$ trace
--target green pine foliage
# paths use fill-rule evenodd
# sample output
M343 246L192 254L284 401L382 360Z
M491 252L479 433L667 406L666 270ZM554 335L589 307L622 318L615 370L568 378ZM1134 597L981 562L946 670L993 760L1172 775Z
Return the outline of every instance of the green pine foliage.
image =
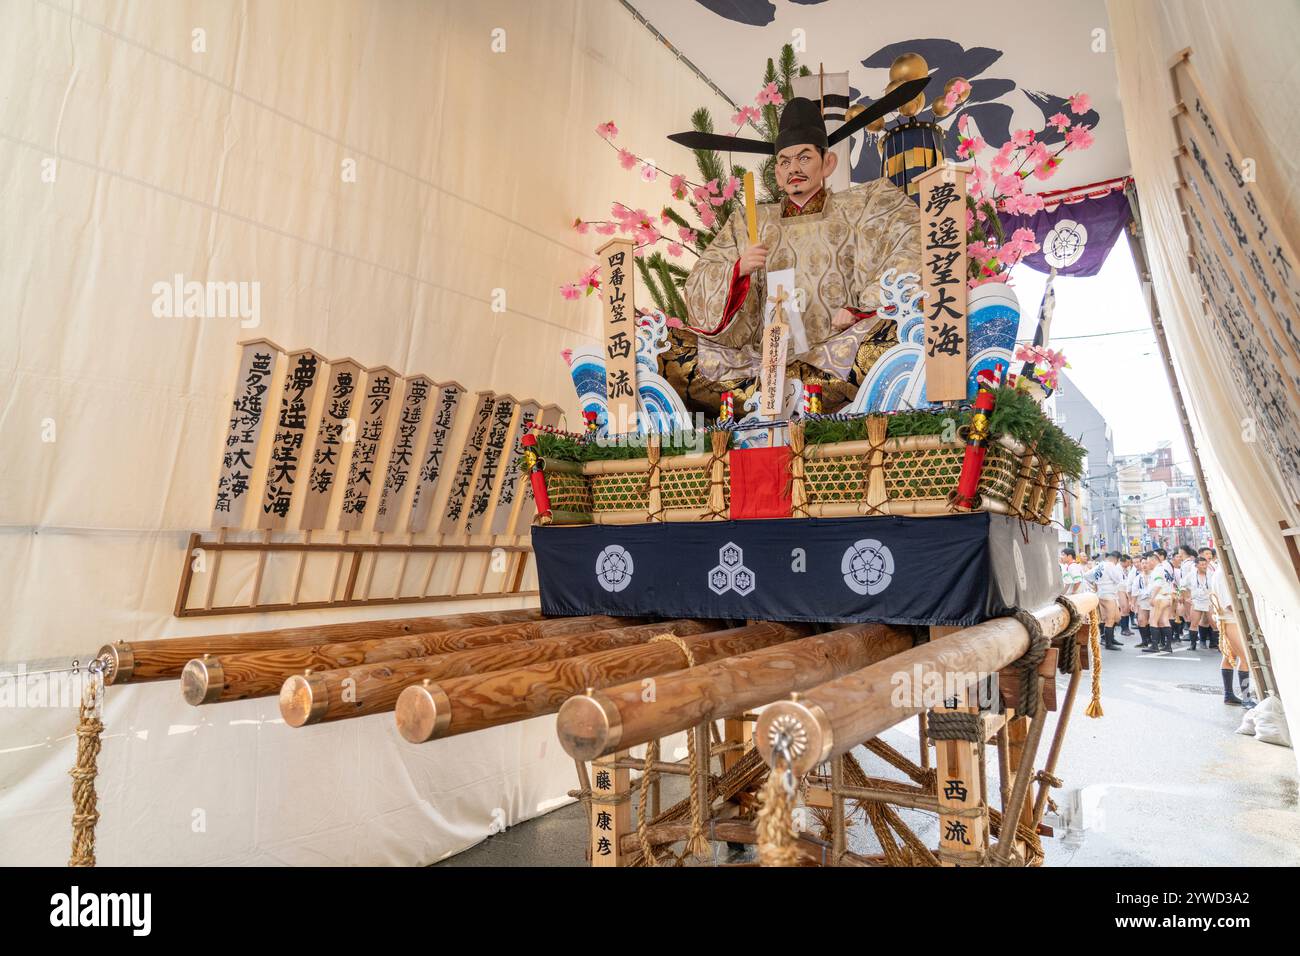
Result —
M1004 387L998 390L989 426L993 436L1007 435L1037 450L1055 468L1074 478L1081 477L1085 449L1044 415L1037 401L1027 393ZM605 446L557 435L538 433L538 453L544 458L574 462L640 459L646 457L644 445ZM948 423L955 418L957 427L968 425L973 415L970 406L955 410L947 408L899 411L888 416L887 437L894 438L922 435L940 435L954 427ZM805 436L809 445L865 440L867 436L867 418L841 420L826 419L805 422ZM708 448L707 438L700 443L665 444L661 449L662 457L695 453Z
M990 418L990 431L993 436L1007 435L1029 446L1037 447L1040 454L1056 468L1075 478L1081 477L1085 449L1045 416L1036 400L1027 393L1004 387L998 390L993 414ZM968 425L974 413L967 406L955 412L949 409L901 411L888 416L887 438L921 435L940 435L950 428L948 422L955 417L957 427ZM808 422L805 427L806 440L811 444L866 440L866 418L858 418L844 421L825 420Z

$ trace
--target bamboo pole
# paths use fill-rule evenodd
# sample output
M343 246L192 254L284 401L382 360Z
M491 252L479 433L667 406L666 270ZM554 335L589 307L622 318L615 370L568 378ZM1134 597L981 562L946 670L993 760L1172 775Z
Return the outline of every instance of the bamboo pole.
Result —
M912 647L911 633L882 624L859 624L657 677L648 688L640 679L568 699L558 713L556 734L569 756L588 761L617 749L624 749L776 700L789 693L816 686Z
M413 617L277 629L262 631L115 643L102 646L97 656L107 661L106 684L117 684L178 678L189 661L204 654L218 655L284 648L302 647L329 642L343 642L419 633L441 632L490 625L541 621L541 611L535 607L502 611L474 612L451 615Z
M407 687L399 698L396 714L397 728L408 741L418 743L556 712L568 698L589 688L597 689L680 670L686 662L677 643L664 641L631 648L605 651L513 670L451 679L440 683ZM748 652L809 634L810 626L762 622L742 627L679 639L689 650L697 665L724 657Z
M1029 646L1029 634L1015 618L997 618L929 642L800 694L798 699L778 702L764 710L755 729L756 744L769 767L779 759L773 748L777 739L794 741L790 754L793 773L800 775L921 711L920 707L893 703L894 676L899 673L953 675L986 675L999 670L1024 655ZM1056 603L1033 612L1044 633L1053 637L1068 625L1068 613ZM1097 606L1096 594L1076 594L1068 597L1082 617Z
M511 668L643 643L661 634L686 635L704 633L714 628L708 623L692 620L680 620L587 632L555 635L533 640L516 640L432 656L365 664L309 674L296 674L284 680L279 697L280 711L287 724L293 727L392 711L402 690L410 684Z
M578 618L563 618L376 639L196 658L187 663L182 673L182 692L186 701L194 705L210 704L245 698L278 695L286 679L309 668L329 670L365 664L421 657L518 640L531 640L554 635L585 633L639 622L634 619L594 616Z

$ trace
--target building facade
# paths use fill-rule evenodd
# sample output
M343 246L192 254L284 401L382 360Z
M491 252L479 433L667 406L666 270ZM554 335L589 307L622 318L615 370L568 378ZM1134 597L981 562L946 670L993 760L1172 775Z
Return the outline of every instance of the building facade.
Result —
M1066 525L1067 529L1080 528L1073 536L1075 548L1094 554L1123 547L1126 532L1123 519L1112 432L1104 417L1067 375L1062 372L1059 387L1053 394L1050 410L1057 424L1083 445L1087 452L1083 479L1074 490L1075 500L1066 506L1074 521Z

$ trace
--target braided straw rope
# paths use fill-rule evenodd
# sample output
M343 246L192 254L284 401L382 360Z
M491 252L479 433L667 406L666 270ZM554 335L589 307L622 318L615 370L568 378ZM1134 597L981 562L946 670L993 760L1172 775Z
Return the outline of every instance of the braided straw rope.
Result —
M89 680L83 692L76 732L77 750L75 766L68 772L73 779L72 849L69 867L92 867L96 866L95 851L95 829L99 816L95 783L97 775L97 759L101 749L104 725L99 718L103 697L102 671L93 662L89 671Z
M757 814L756 829L759 859L761 866L789 867L797 865L798 858L792 820L794 787L787 787L785 777L789 772L788 768L783 769L783 761L778 758L759 795L760 806Z
M806 465L804 456L806 444L804 424L800 423L789 427L789 444L791 451L790 474L791 517L800 518L808 518L809 514L807 509L808 499L806 476Z
M660 460L661 456L661 448L657 437L647 441L647 472L645 490L647 505L647 520L652 522L663 521L662 497L659 493L661 474Z
M687 730L688 764L693 771L688 775L690 786L691 829L683 855L678 859L679 864L687 854L702 859L709 854L710 846L704 832L703 803L708 800L708 793L701 795L699 788L701 775L694 771L697 757L707 763L711 757L707 751L701 755L697 755L694 729ZM689 667L697 666L694 657L685 641L673 634L662 634L651 639L650 643L663 642L674 644L682 653ZM644 852L648 844L648 834L640 827L639 834ZM642 807L647 784L643 774L642 783ZM653 853L646 856L647 865L652 865ZM647 770L652 766L649 760L651 752L647 749ZM642 812L642 820L646 819Z
M1085 710L1085 714L1091 718L1099 718L1103 716L1103 712L1101 704L1101 678L1102 666L1100 650L1100 629L1098 612L1095 608L1089 614L1089 639L1092 662L1092 698Z

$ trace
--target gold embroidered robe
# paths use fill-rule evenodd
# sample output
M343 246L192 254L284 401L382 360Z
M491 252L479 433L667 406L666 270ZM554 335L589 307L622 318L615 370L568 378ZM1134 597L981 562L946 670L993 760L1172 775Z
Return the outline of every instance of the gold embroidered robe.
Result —
M842 306L867 312L878 308L880 274L889 269L920 272L919 208L903 191L884 178L839 192L827 192L821 211L781 215L794 209L793 204L762 204L757 207L759 241L768 247L768 270L795 268L796 287L803 291L803 319L809 350L789 357L790 373L807 379L805 365L843 383L859 378L863 371L859 353L865 343L879 345L870 361L896 341L896 328L889 331L890 341L880 342L881 320L867 319L835 334L830 322ZM715 335L697 334L698 356L692 376L715 384L757 378L760 361L764 306L768 293L765 271L753 273L746 299L729 324ZM697 331L717 328L722 320L731 287L733 268L748 240L744 215L734 213L692 269L685 286L688 321Z

